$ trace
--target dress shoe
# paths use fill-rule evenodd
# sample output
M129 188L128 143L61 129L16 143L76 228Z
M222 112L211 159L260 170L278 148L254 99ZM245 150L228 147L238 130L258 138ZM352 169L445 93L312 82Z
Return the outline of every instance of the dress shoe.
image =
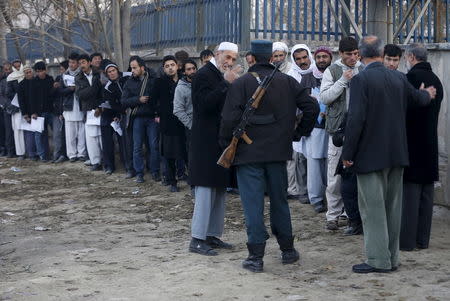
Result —
M353 266L352 269L353 272L358 273L364 274L371 273L388 273L394 270L390 269L379 269L371 266L365 263L361 263L363 264L358 264Z
M177 186L178 185L170 185L169 190L169 191L173 193L175 192L179 192L179 190Z
M135 181L137 183L143 183L145 182L144 177L143 175L137 175Z
M247 243L247 247L249 254L247 258L242 263L242 267L252 272L258 273L259 272L263 272L263 258L264 256L266 243L262 243L256 244L251 244Z
M96 164L92 165L92 166L90 170L93 171L97 171L101 170L101 165L99 164Z
M361 221L360 223L349 221L349 223L345 230L343 234L347 236L364 234L363 233L363 229Z
M189 250L190 252L199 254L207 256L215 256L219 254L214 250L213 250L211 246L207 244L205 240L201 240L196 238L192 238L192 239L189 246Z
M335 231L339 229L338 225L338 221L336 220L330 220L332 221L327 221L326 224L326 229L329 230Z
M207 236L206 241L206 243L215 249L233 249L233 245L230 244L223 241L216 237L212 236Z
M161 180L161 178L159 174L153 174L152 176L152 180L156 182L160 182Z
M127 173L125 177L125 179L130 179L135 177L137 175L133 172L129 172L131 171L127 172Z

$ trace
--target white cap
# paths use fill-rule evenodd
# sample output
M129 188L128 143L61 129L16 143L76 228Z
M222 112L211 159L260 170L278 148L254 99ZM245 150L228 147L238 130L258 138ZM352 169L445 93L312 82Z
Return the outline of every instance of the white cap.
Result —
M232 51L238 53L238 45L230 42L221 42L217 50L218 51Z
M273 45L272 49L272 53L276 51L282 51L286 53L287 54L289 50L288 51L288 46L283 42L274 42Z

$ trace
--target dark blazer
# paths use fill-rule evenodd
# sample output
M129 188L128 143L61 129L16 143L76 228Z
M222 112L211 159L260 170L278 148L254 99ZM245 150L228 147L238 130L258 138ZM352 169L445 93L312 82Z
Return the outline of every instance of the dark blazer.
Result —
M222 73L209 61L205 66L200 69L193 80L192 87L193 117L193 123L191 133L191 143L189 151L189 180L191 185L210 187L219 187L223 188L230 186L230 175L228 170L218 165L217 161L222 153L222 149L219 144L219 133L221 117L221 113L230 84L224 80Z
M103 88L100 79L100 73L96 72L93 69L92 84L91 86L88 80L84 73L80 71L75 78L75 85L76 87L75 92L81 105L81 111L89 111L97 108L101 104L102 96L102 90Z
M6 90L7 102L5 108L6 108L6 112L9 114L13 114L19 112L19 108L11 104L12 100L13 100L16 93L18 93L19 88L19 84L18 80L14 80L12 81L7 82Z
M254 141L250 145L240 140L233 165L264 162L286 161L292 159L292 143L294 136L294 132L297 108L303 111L303 117L296 130L301 134L296 135L297 139L304 135L309 135L312 131L319 112L319 106L316 100L309 96L308 89L302 87L293 77L277 72L275 76L261 101L260 105L250 120L250 124L246 130L248 136ZM248 100L254 93L258 86L256 78L252 74L248 73L234 81L228 92L222 114L221 138L229 142L232 137L233 130L240 120ZM256 72L262 80L273 71L274 65L268 64L256 64L250 68L248 72Z
M53 111L53 99L55 96L55 90L53 86L54 81L52 76L47 75L43 80L36 76L33 80L34 82L34 86L33 97L31 103L31 114L36 114L40 116L44 113L49 113Z
M350 98L342 159L354 162L353 171L357 173L368 173L378 171L386 168L403 167L409 165L406 131L406 112L409 106L423 106L431 103L428 92L415 89L408 81L405 75L397 71L393 71L386 68L379 61L370 64L361 72L352 79L350 90Z
M406 123L410 166L405 169L404 174L404 179L410 182L421 184L431 184L439 179L438 144L438 135L437 130L440 107L443 97L443 87L440 80L433 72L431 66L428 62L422 62L415 65L406 75L409 81L415 88L419 88L423 82L425 87L432 86L436 88L436 96L429 106L425 107L408 108L406 119Z
M18 88L18 99L20 110L22 115L28 115L30 118L33 113L33 107L34 95L35 91L34 85L35 87L35 83L34 79L24 79L19 83Z
M160 130L161 134L169 136L183 136L185 132L185 128L184 126L173 113L173 104L175 89L177 85L177 82L174 82L173 79L164 74L160 78L156 78L154 87L151 93L151 98L157 103L159 108L160 124Z
M132 75L126 82L124 86L122 95L121 102L124 107L133 109L137 107L135 115L131 117L142 117L155 118L158 114L158 107L154 100L149 98L148 102L144 104L139 101L139 97L142 85L142 80ZM155 78L154 72L149 69L147 69L149 76L143 95L144 96L150 96L152 87L153 87Z
M103 98L102 102L108 101L112 109L104 108L102 109L101 120L101 126L109 126L115 117L120 118L124 113L125 115L125 110L120 101L122 96L122 92L126 82L129 78L129 76L123 77L120 72L120 77L115 81L108 81L105 86L103 90Z

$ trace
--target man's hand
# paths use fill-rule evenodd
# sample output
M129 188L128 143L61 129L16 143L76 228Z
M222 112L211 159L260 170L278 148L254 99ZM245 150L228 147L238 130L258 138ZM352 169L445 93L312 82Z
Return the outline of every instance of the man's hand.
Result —
M239 78L239 73L241 73L243 69L242 68L240 65L235 65L235 66L231 68L224 73L224 79L230 83L231 83L238 78Z
M37 114L33 114L32 113L31 118L36 120L38 116Z
M353 71L352 69L348 69L350 70L345 70L347 71L343 72L343 77L347 80L351 80L353 76Z
M29 115L25 115L23 116L27 123L31 123L31 117L30 119Z
M436 88L434 86L430 86L426 88L425 87L424 83L422 83L419 89L422 90L427 91L430 96L431 99L434 99L436 95Z
M139 99L140 102L144 104L148 102L149 98L149 96L141 96Z
M100 108L96 108L94 114L95 117L99 117L101 115L102 111L102 109Z
M62 122L64 120L64 116L62 115L60 115L59 118Z
M113 120L115 122L120 122L120 119L118 117L114 117Z
M160 117L155 117L155 121L156 123L160 123Z
M53 84L53 88L55 88L55 89L60 87L60 83L58 82L54 82Z
M352 166L353 166L354 162L352 161L347 160L343 160L343 162L344 168L348 168Z

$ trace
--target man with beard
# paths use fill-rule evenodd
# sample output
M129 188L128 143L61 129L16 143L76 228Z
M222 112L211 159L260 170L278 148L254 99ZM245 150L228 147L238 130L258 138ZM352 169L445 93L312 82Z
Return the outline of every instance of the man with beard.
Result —
M219 46L214 58L198 71L192 83L193 119L191 146L189 156L189 183L195 186L195 204L192 221L191 235L192 239L189 246L189 251L200 254L210 256L219 254L212 248L233 248L230 244L225 243L219 239L223 232L226 188L230 186L230 172L216 163L223 152L219 142L219 131L222 109L228 89L231 83L237 78L241 68L235 65L238 55L238 45L228 42L222 42Z
M315 123L314 129L309 137L303 137L302 142L302 152L307 159L307 184L308 198L317 213L325 211L325 206L324 202L326 185L326 175L328 140L328 135L325 130L325 120L324 116L325 106L321 105L320 114ZM330 49L324 46L318 48L314 54L315 65L311 73L303 74L300 85L308 90L310 95L319 102L320 87L323 75L327 67L330 66L332 59L332 53Z
M150 168L152 179L157 182L161 181L160 171L159 135L158 104L149 95L154 83L154 76L152 70L146 68L144 60L138 56L132 56L130 59L130 64L132 75L125 84L121 100L123 106L131 109L128 119L128 128L132 129L133 145L133 164L136 175L136 183L144 183L144 159L143 150L144 138L148 139L148 147L147 152L150 152Z
M99 107L102 97L102 85L100 79L100 73L93 70L91 66L91 60L89 56L85 54L79 56L78 61L80 65L81 72L75 77L75 84L76 88L75 92L81 104L81 110L91 116L92 120L95 118L99 118L101 111ZM101 169L101 133L100 124L90 124L88 115L85 125L86 142L90 163L92 166L90 171L96 171Z
M63 97L63 116L65 123L66 148L68 157L71 163L78 161L87 161L85 128L84 121L84 114L81 109L81 104L75 92L75 77L79 74L80 70L78 60L79 56L78 53L71 53L69 56L69 66L67 70L63 75L60 81L60 85L57 93Z
M183 125L173 113L174 108L173 101L176 86L179 78L177 61L174 56L168 55L163 58L163 65L164 75L160 78L156 79L151 95L154 102L158 104L159 108L161 140L161 155L164 159L166 164L166 180L169 185L169 192L178 192L176 173L176 160L181 160L186 161L186 145L185 130Z
M7 113L6 107L8 102L7 91L7 76L12 72L12 68L11 64L7 62L3 64L2 74L0 78L0 129L2 136L0 136L0 156L7 156L10 154L14 154L14 136L12 128L11 118L11 114Z
M279 64L279 70L283 73L287 75L291 68L291 64L287 59L288 51L288 46L283 42L274 42L273 45L272 53L271 62L275 64Z
M432 70L431 64L427 61L428 53L424 45L416 44L409 44L406 49L405 55L408 71L406 75L409 82L418 90L423 84L426 88L433 85L436 89L436 96L428 107L408 107L406 118L406 127L410 166L405 168L403 191L403 207L400 240L400 250L411 251L416 248L423 249L428 248L430 239L433 210L434 188L434 182L439 180L439 167L438 134L437 129L440 109L444 93L441 81Z
M309 203L307 187L307 163L306 158L302 152L301 145L301 141L293 142L293 159L287 161L288 185L288 199L297 199L304 204ZM303 44L297 44L291 50L291 68L288 74L296 79L298 83L300 83L304 75L311 73L315 66L313 57L309 48Z
M350 97L349 90L352 77L362 70L361 62L359 62L358 43L353 37L345 37L339 43L339 49L340 59L336 61L327 68L323 75L319 98L322 103L327 106L326 111L325 129L330 136L336 133L342 124L346 114ZM326 196L328 209L326 215L326 229L335 231L339 229L338 219L342 216L344 206L341 193L341 176L336 174L336 170L339 163L342 151L342 147L337 147L333 144L332 139L329 139L328 148L328 157L327 180Z

